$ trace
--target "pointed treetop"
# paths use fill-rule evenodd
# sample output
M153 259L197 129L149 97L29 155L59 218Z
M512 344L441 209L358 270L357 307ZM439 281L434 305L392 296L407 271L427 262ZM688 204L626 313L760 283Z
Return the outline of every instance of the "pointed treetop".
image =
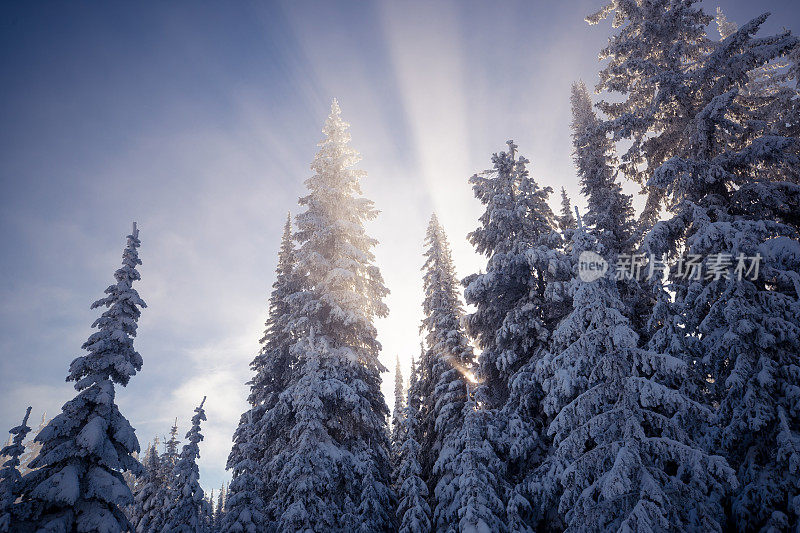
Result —
M506 145L507 144L509 148L509 152L508 153L510 154L512 159L513 159L516 153L518 146L514 142L512 139L506 141Z
M341 109L337 100L334 98L331 104L330 112L326 120L323 130L327 137L333 137L337 131L341 133L346 136L341 139L346 143L350 140L349 135L344 131L350 126L341 119Z
M127 243L122 255L122 266L113 273L116 281L105 290L106 296L94 302L90 308L107 308L91 327L97 329L81 347L89 353L72 360L67 381L75 381L76 390L84 390L96 383L110 380L123 386L127 385L130 379L142 366L142 359L139 353L134 350L133 341L136 335L138 318L146 305L132 285L141 278L136 267L142 264L137 251L141 243L138 237L138 230L134 222L131 234L127 236Z

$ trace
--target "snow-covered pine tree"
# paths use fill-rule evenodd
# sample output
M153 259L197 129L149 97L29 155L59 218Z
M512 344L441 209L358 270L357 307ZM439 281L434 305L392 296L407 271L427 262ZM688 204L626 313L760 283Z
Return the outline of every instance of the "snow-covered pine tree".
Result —
M481 225L468 236L478 252L489 257L485 274L473 274L464 280L466 301L477 309L465 319L467 333L477 341L481 350L478 379L481 383L477 394L491 414L487 434L507 470L496 474L514 489L503 496L508 506L508 526L520 532L530 526L533 519L528 499L522 484L542 460L546 450L541 433L544 423L539 403L541 393L532 378L535 365L547 345L551 331L569 307L563 288L563 281L569 278L569 268L561 250L562 240L556 228L555 217L547 203L551 188L540 188L529 175L524 157L517 157L515 143L508 141L509 151L493 155L493 171L470 178L475 195L487 207L480 219Z
M360 515L359 508L380 508L393 500L387 424L388 408L380 391L380 373L385 370L378 358L380 347L372 319L388 314L383 299L387 293L371 249L378 243L364 231L364 223L377 215L372 202L362 197L359 182L365 173L351 168L360 158L349 145L350 136L335 99L323 130L325 136L312 164L313 176L305 182L310 193L299 201L307 210L296 217L298 246L294 271L301 279L301 287L288 299L292 307L291 333L297 336L290 351L298 368L295 378L279 396L278 404L265 414L277 433L286 437L266 468L265 478L273 481L266 492L267 520L280 530L301 530L352 531L364 526L373 531L392 530L391 508L372 516ZM364 502L364 483L370 478L372 503Z
M115 272L116 283L105 289L106 296L92 304L92 308L107 307L93 325L97 329L82 346L89 353L72 361L67 381L74 381L78 395L62 407L62 412L48 423L35 439L43 445L40 454L30 465L34 470L23 478L22 500L26 508L25 522L38 530L56 531L103 532L127 531L131 525L120 508L133 502L132 495L122 476L122 471L129 470L138 475L142 467L132 454L140 449L134 430L115 405L115 383L124 387L142 366L142 357L134 350L133 343L141 307L147 307L131 284L141 278L136 268L141 263L137 252L140 242L135 222L123 254L122 267Z
M215 530L224 533L255 533L262 531L265 519L263 513L264 503L261 499L261 482L259 477L261 470L259 463L261 457L257 454L258 446L250 437L238 443L237 462L232 466L233 476L225 500L223 489L220 490L216 513L214 517ZM252 427L253 422L251 418L247 422L246 427ZM252 411L248 411L247 415L252 415Z
M564 187L561 187L561 210L560 215L558 218L558 228L564 233L576 227L576 220L572 211L571 201Z
M458 478L456 485L458 489L455 499L458 503L458 531L469 533L486 533L490 532L501 533L508 530L505 520L506 512L505 506L501 497L504 486L502 480L498 478L497 473L504 472L504 467L495 453L487 432L491 425L488 420L489 412L481 408L473 395L464 407L464 422L459 438L462 442L457 468Z
M419 363L418 387L421 400L418 431L422 448L421 461L423 476L433 497L429 499L433 514L435 531L444 531L458 520L458 503L453 498L457 490L457 461L460 452L458 434L463 422L463 409L467 399L467 384L473 373L473 351L460 323L464 311L450 249L445 233L436 216L432 215L427 230L425 241L425 262L423 268L424 314L421 329L425 334L426 349Z
M578 263L585 252L600 252L601 246L579 223L572 245L574 275L572 283L573 309L554 332L551 352L537 364L537 378L546 393L542 406L553 418L547 431L553 437L554 451L547 461L546 475L539 483L541 501L548 502L551 498L550 489L561 490L558 508L569 531L722 531L724 515L720 501L736 481L733 471L722 457L708 454L685 428L694 426L690 419L711 416L711 410L685 396L677 389L687 373L687 366L680 359L638 348L636 334L631 326L617 288L613 266L599 279L584 282L579 276Z
M29 466L32 461L38 456L41 449L41 443L34 438L44 429L49 421L45 411L42 415L39 426L29 434L28 439L24 444L25 451L20 458L21 463L19 469L21 474L24 476L31 470Z
M620 254L632 254L642 239L642 233L651 227L642 224L634 231L635 223L631 197L623 192L617 176L616 166L617 162L614 145L593 110L590 95L583 81L573 84L571 90L573 158L581 184L581 191L587 201L587 209L582 220L588 230L598 241L600 253L607 262L614 264ZM625 276L618 285L624 303L629 310L626 314L631 319L633 328L641 335L649 334L647 322L652 310L652 291L646 287L646 280Z
M299 290L296 276L293 272L295 257L292 235L292 220L290 212L286 219L278 256L276 277L269 300L268 317L261 343L261 349L250 365L255 375L250 381L249 409L241 416L239 425L233 436L234 442L228 459L227 468L233 470L232 490L237 491L236 505L240 507L226 527L235 527L246 522L249 517L263 516L263 495L274 493L276 480L262 473L286 439L276 424L280 423L285 413L278 404L279 396L296 377L298 368L290 349L294 338L289 328L290 312L288 297ZM215 522L222 527L224 489L220 489ZM235 481L239 474L248 477L240 483ZM242 490L255 490L252 494L241 494ZM241 506L262 505L259 509Z
M613 26L619 29L600 54L600 59L609 61L601 71L597 90L624 95L622 100L601 100L597 106L610 119L603 121L603 130L612 132L614 141L625 139L631 140L630 146L620 157L619 168L625 175L644 186L657 168L673 155L678 147L685 144L687 107L692 104L677 91L682 69L695 64L712 47L704 27L713 19L695 5L699 0L656 0L645 2L631 2L623 0L613 0L586 20L591 24L596 24L614 13ZM664 201L664 192L656 188L647 188L647 200L638 222L638 234L644 234L660 216ZM658 120L661 129L659 135L648 134Z
M397 520L399 524L399 533L427 533L431 531L430 510L427 500L429 492L427 487L421 476L422 472L420 461L420 446L417 440L418 430L418 413L420 401L416 394L418 387L418 373L417 366L412 358L408 394L400 427L398 458L399 465L396 472L396 487L398 495Z
M796 278L800 248L797 213L800 209L800 188L792 174L798 163L799 140L764 120L759 107L752 107L750 97L743 93L754 69L780 58L798 46L798 40L787 32L765 37L754 37L768 15L763 15L746 24L719 43L688 72L682 71L681 90L693 107L687 109L686 141L672 157L655 170L650 185L665 192L670 200L670 219L657 223L645 243L654 254L676 257L683 251L703 258L704 275L673 279L669 288L674 292L673 318L662 312L658 326L674 328L674 320L680 324L684 352L693 356L705 379L705 402L719 407L717 423L709 447L723 452L736 472L741 485L731 501L731 522L743 530L796 528L800 517L800 468L800 414L796 413L800 319ZM737 275L737 268L760 253L759 273Z
M391 440L393 456L396 457L401 443L400 438L400 434L403 422L405 397L404 385L402 371L398 355L396 359L395 378L395 386L394 390L395 396L395 403L393 409L391 427Z
M180 443L178 436L178 423L176 418L173 425L170 429L169 439L165 439L165 449L159 458L159 482L154 493L151 497L152 502L147 522L141 530L137 529L137 533L160 533L166 528L167 520L167 510L174 505L173 492L175 479L174 471L180 455L179 451Z
M226 497L226 488L224 482L220 487L215 508L214 517L214 524L217 528L221 528L224 520L225 515Z
M9 434L5 447L11 446L13 442L13 435ZM9 457L2 454L0 454L0 465L4 464L9 458ZM24 449L24 444L23 447Z
M178 459L180 454L179 453L180 441L177 436L178 434L178 422L176 417L173 425L170 429L170 436L168 440L165 440L165 451L160 457L160 462L162 466L162 478L166 481L171 480L171 474Z
M23 443L30 429L27 424L31 409L29 405L21 424L8 431L13 440L0 450L0 455L5 459L0 470L0 532L5 533L9 532L16 512L14 508L17 499L20 495L22 478L19 468L21 463L20 458L24 451Z
M724 452L741 484L731 503L731 523L742 530L787 529L798 521L800 484L797 468L790 466L800 457L793 384L797 381L796 361L798 321L795 306L799 289L787 280L794 276L798 235L796 212L800 210L796 176L798 144L779 121L764 120L769 105L780 111L783 102L766 94L758 94L757 103L747 94L752 72L797 50L797 40L785 31L774 36L754 37L767 15L761 15L715 44L707 40L704 28L711 18L690 2L664 1L643 4L628 2L615 4L615 25L622 28L606 51L611 60L600 88L623 93L626 100L604 107L613 119L608 127L620 137L634 140L626 162L638 165L652 197L668 198L671 218L655 225L644 241L647 251L676 260L684 252L704 258L703 267L713 269L710 276L689 276L671 280L674 303L662 292L653 314L652 347L682 353L699 372L690 382L703 384L699 395L708 405L719 406L717 427L708 447ZM734 270L739 257L750 257L762 254L761 277L739 280Z
M163 510L167 518L162 531L170 533L205 533L205 517L207 512L204 506L204 492L199 483L199 469L196 461L200 457L199 444L204 438L201 432L201 422L207 419L203 408L206 397L195 410L195 414L192 418L192 426L185 436L188 442L184 445L178 460L173 469L170 504Z
M795 46L793 50L786 53L754 68L747 73L747 82L740 88L738 97L740 104L746 107L753 120L761 120L767 123L773 132L788 137L800 138L800 92L797 84L798 80L797 60L800 56L800 46ZM729 20L718 6L716 14L717 29L723 41L739 30L739 25ZM793 166L783 166L773 172L775 181L799 181L800 171Z
M602 128L592 108L592 104L586 85L582 82L573 83L571 91L573 155L581 186L581 191L587 200L587 209L583 222L597 239L601 247L602 255L613 262L618 254L630 251L633 223L633 210L630 196L623 193L615 171L616 160L614 146Z
M162 467L157 447L158 439L148 448L143 461L144 473L140 480L138 488L134 492L134 504L129 517L134 531L138 533L149 533L154 531L151 527L153 517L161 512L158 494L163 482L162 475Z
M204 496L201 509L203 516L204 529L209 533L216 533L220 530L216 525L214 519L214 504L212 495Z

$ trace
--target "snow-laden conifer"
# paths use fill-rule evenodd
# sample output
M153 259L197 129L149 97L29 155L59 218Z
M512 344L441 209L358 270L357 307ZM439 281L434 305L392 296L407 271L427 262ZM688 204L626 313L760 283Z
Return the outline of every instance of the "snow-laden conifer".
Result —
M576 220L572 211L571 201L564 187L561 187L561 208L560 215L558 218L558 228L564 233L568 230L574 229L576 225Z
M171 533L205 533L206 527L205 517L207 513L205 506L204 492L199 483L199 471L197 460L200 456L199 449L199 444L204 438L201 432L201 423L207 419L203 407L206 397L195 410L190 429L186 435L186 442L174 467L172 476L173 482L170 492L171 500L165 511L166 519L163 531Z
M541 502L551 501L550 490L558 492L558 510L564 519L567 531L721 531L724 520L721 501L728 489L736 484L733 471L722 457L705 453L697 436L686 431L695 417L709 418L712 414L709 409L683 395L678 388L687 375L687 365L677 358L638 348L636 335L624 313L625 309L618 292L612 267L599 279L584 282L578 275L578 260L582 253L600 251L599 243L580 226L574 234L572 250L575 276L571 284L573 310L559 325L553 335L552 352L537 365L537 376L546 394L542 404L547 414L553 417L547 431L553 439L554 451L547 461L546 475L537 482Z
M796 174L798 143L791 131L797 115L781 101L783 91L751 91L754 71L796 53L798 41L787 32L757 38L756 33L768 16L763 14L712 44L705 36L705 26L711 19L691 2L664 1L647 3L619 2L612 5L620 31L606 51L610 59L601 88L626 94L624 102L604 105L612 119L608 126L619 137L634 140L626 158L630 168L637 167L648 186L649 196L669 199L669 218L657 224L645 239L646 250L676 261L685 260L684 252L701 258L703 271L699 276L689 274L685 261L673 275L668 290L661 292L653 314L651 347L682 354L696 371L690 382L699 400L719 410L708 448L724 453L741 483L730 504L730 523L744 530L795 528L800 511L796 495L800 485L796 465L798 439L795 392L798 313L794 308L799 293L792 279L798 239L797 218L787 214L800 211ZM747 276L748 262L736 274L741 258L755 257L760 254L760 274ZM791 117L791 123L769 117Z
M417 367L412 360L408 395L400 428L398 458L399 464L396 475L396 481L398 497L397 518L400 533L427 533L431 531L430 508L427 502L429 491L422 477L422 469L420 463L420 446L417 440L418 430L418 412L420 401L415 395L418 388Z
M250 365L255 375L250 381L249 409L243 414L233 437L234 442L226 466L233 471L231 491L238 494L235 501L238 508L229 521L223 521L225 492L221 487L214 521L218 528L225 527L232 528L237 527L248 528L248 522L264 515L264 495L275 491L275 479L264 476L263 472L286 438L279 426L282 420L280 415L279 396L296 376L298 369L290 352L293 337L288 327L290 316L288 297L299 289L293 269L295 263L291 214L287 214L280 246L275 280L269 300L268 316L261 342L261 349ZM240 482L236 480L239 474L246 477Z
M464 280L466 301L477 309L465 319L467 333L477 341L481 350L478 379L481 383L479 395L490 414L487 433L506 471L496 473L501 481L510 485L511 490L502 490L508 507L508 526L515 531L532 527L533 514L524 481L542 461L547 446L541 433L545 421L539 403L541 392L532 377L536 363L547 346L551 331L570 306L562 285L570 273L561 249L563 242L556 228L555 217L547 203L551 188L540 188L529 174L525 157L517 157L515 143L508 141L509 151L493 155L493 170L471 178L475 195L487 207L480 219L481 225L468 236L476 249L488 258L486 273L471 275Z
M360 182L365 173L351 168L360 158L349 145L348 125L342 120L339 106L335 100L323 130L325 136L311 166L315 174L305 182L310 192L299 201L307 210L296 217L298 246L294 271L300 277L300 288L288 298L291 308L290 330L295 339L290 352L295 362L296 374L265 417L282 439L263 474L271 481L264 497L267 507L267 520L280 530L354 531L366 524L374 531L392 530L391 508L368 517L361 512L383 507L393 500L387 424L388 408L380 392L380 373L385 370L378 358L380 347L372 319L388 314L382 299L388 293L371 251L377 242L366 234L363 224L378 214L371 201L361 197ZM366 479L372 484L367 491L364 486Z
M120 508L133 502L132 495L121 473L126 470L139 474L142 467L132 454L140 449L134 430L115 405L115 383L124 387L142 366L142 359L133 346L140 310L145 305L132 285L141 278L136 268L141 263L137 251L140 243L135 222L123 254L122 267L115 272L116 283L105 289L106 296L92 304L92 308L107 308L92 326L97 329L82 346L89 353L72 360L67 381L74 381L79 394L62 407L62 412L50 421L35 439L43 445L39 455L30 465L36 469L23 478L23 503L26 507L26 521L37 529L88 532L112 532L129 530L131 524Z
M140 480L140 484L134 492L134 503L130 517L133 530L139 533L149 533L154 531L152 525L154 518L162 512L161 503L158 497L159 491L163 484L162 467L157 448L158 440L147 450L143 463L144 473Z
M49 420L45 411L40 420L38 427L30 432L27 439L24 443L25 450L23 454L20 458L20 472L23 476L30 471L30 463L38 456L41 449L41 443L35 440L35 438L46 426Z
M391 432L392 455L396 456L400 443L400 434L403 422L405 398L405 394L402 370L400 364L399 355L396 360L395 377L395 385L394 389L395 397L395 402L392 413Z
M214 511L214 526L218 528L222 527L222 524L225 516L226 496L227 493L225 484L223 483L220 487L215 506Z
M445 233L436 216L432 215L427 229L423 283L424 296L422 330L425 335L426 349L419 363L418 387L421 400L418 433L422 450L421 460L423 475L433 497L430 499L436 531L444 531L457 520L458 504L454 499L457 489L456 468L460 451L458 434L463 422L463 411L467 398L467 383L473 372L473 351L460 323L464 311L450 249Z
M13 515L17 512L14 508L17 499L20 495L22 477L19 469L21 457L24 451L23 443L30 429L27 424L31 409L29 405L21 424L10 430L10 442L0 450L0 455L4 460L0 473L0 532L5 533L11 531L12 522L16 521Z
M685 118L692 102L679 93L682 69L695 64L712 46L704 28L712 19L697 6L697 0L658 0L646 2L630 2L622 0L612 0L598 12L586 18L589 23L596 24L613 13L615 28L620 28L600 54L600 60L608 60L601 72L597 90L624 95L622 101L615 99L601 100L598 105L608 119L603 125L605 130L612 132L614 141L630 139L629 148L621 154L619 168L625 175L644 186L656 169L674 154L675 150L684 144L687 131ZM648 188L646 202L638 222L640 234L646 232L658 218L664 203L664 194L660 189ZM658 128L659 135L648 134Z
M623 193L615 171L616 158L613 144L602 128L592 108L592 104L587 88L583 82L573 83L571 92L573 155L581 186L581 191L587 201L587 209L583 221L601 245L603 255L614 261L617 255L630 250L633 225L633 210L630 196Z
M265 518L263 514L264 503L261 499L262 484L260 479L261 471L257 443L249 435L239 443L236 457L237 461L232 467L233 477L226 495L221 488L214 520L216 530L225 533L256 533L263 530L265 523ZM252 428L253 421L248 419L245 427Z
M645 239L646 250L677 262L687 260L683 252L701 258L703 273L691 276L684 261L670 279L669 293L662 291L652 316L652 348L681 354L696 371L690 382L697 398L719 411L708 449L723 452L736 473L741 485L731 501L731 523L746 530L795 527L800 509L795 502L800 482L792 462L797 455L798 423L793 408L796 361L790 354L797 352L798 313L793 309L798 297L796 285L782 281L790 278L798 239L797 221L786 213L798 212L800 194L793 172L797 165L798 140L786 132L784 123L767 120L764 111L771 99L780 107L779 97L761 93L755 101L747 86L754 70L793 52L799 42L787 32L765 37L754 36L768 16L763 14L714 44L705 43L705 52L688 61L671 61L659 69L661 79L669 81L654 85L650 102L617 115L609 126L617 132L631 137L650 169L648 188L669 201L669 219L657 223ZM654 12L628 6L618 12L617 17L634 25L667 28L679 46L692 48L685 38L702 33L709 17L693 6L694 18L676 17L690 8L687 2L660 2ZM630 56L631 47L650 46L637 41L651 41L653 36L640 34L612 55L612 64L639 64L642 58ZM752 266L743 259L761 255L759 276L738 275L735 268ZM628 77L619 90L640 81Z
M460 431L459 439L463 442L457 468L458 479L457 484L458 490L455 499L458 503L458 531L466 533L484 533L493 532L500 533L508 531L505 517L506 511L502 497L504 485L498 474L505 471L496 454L487 433L491 425L488 419L490 413L482 408L473 396L464 407L464 424Z

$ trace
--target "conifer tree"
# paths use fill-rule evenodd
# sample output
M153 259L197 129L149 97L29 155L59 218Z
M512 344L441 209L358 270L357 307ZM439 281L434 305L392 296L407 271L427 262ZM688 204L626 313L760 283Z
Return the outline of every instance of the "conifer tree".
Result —
M497 477L497 473L505 471L488 437L487 430L491 427L487 419L489 413L480 407L473 396L464 407L464 421L460 437L463 442L463 448L458 459L458 491L455 498L458 505L458 530L464 532L495 532L500 533L508 530L505 518L506 514L505 506L501 497L504 487L502 480Z
M385 370L378 358L380 348L372 319L388 314L382 299L388 293L371 250L378 243L364 231L364 222L377 216L371 201L361 197L360 182L365 173L351 168L360 158L349 145L348 125L342 121L339 105L335 100L323 130L325 137L312 164L313 176L305 182L310 193L299 201L307 210L296 217L298 246L294 270L302 286L288 298L291 308L290 330L295 339L290 351L298 371L279 397L276 405L265 414L277 433L284 437L266 468L265 478L272 481L264 497L267 507L267 521L280 530L352 531L366 527L375 532L393 529L390 510L367 516L365 510L382 508L393 500L387 424L388 409L380 391L380 373ZM370 479L369 492L363 486Z
M167 510L171 508L174 502L173 498L174 494L173 490L175 481L174 471L180 455L179 451L180 441L177 436L178 432L177 417L170 429L169 439L165 439L165 449L159 458L159 482L154 493L151 498L152 502L148 520L140 532L137 528L137 533L155 533L163 531L167 526Z
M616 286L613 266L600 279L583 281L579 276L578 263L581 253L598 252L603 248L578 222L572 248L575 276L571 284L573 310L554 331L551 352L539 362L536 375L546 394L542 404L547 414L553 417L547 431L553 438L554 452L547 460L546 476L538 482L540 501L551 502L550 490L560 492L558 510L564 519L567 531L721 531L724 518L720 502L728 489L736 484L734 473L722 457L706 454L695 436L686 431L692 418L712 416L710 410L676 390L687 375L687 365L676 358L638 348L636 335L624 313L625 309Z
M261 490L259 457L255 451L259 448L252 439L245 439L239 445L238 460L233 467L233 478L226 494L220 490L214 522L217 530L226 533L257 533L264 522L263 510L265 506L260 494ZM252 426L252 420L247 420L247 427Z
M30 429L27 424L31 409L29 405L21 424L8 431L13 439L0 450L0 455L5 459L0 470L0 532L5 533L9 532L12 524L15 520L13 516L15 503L20 494L22 476L19 470L21 456L24 450L23 442Z
M576 220L572 212L572 208L570 199L564 187L561 187L561 213L558 222L559 229L564 233L568 230L574 229L576 225Z
M546 348L552 329L570 306L563 288L563 280L568 279L569 269L561 251L562 238L555 228L555 218L547 203L551 188L540 188L529 175L524 157L517 157L515 143L508 141L509 151L493 155L493 171L470 178L475 195L487 207L480 219L481 225L468 236L476 249L489 258L485 274L473 274L464 280L466 301L477 309L465 319L467 333L477 341L481 350L478 379L481 384L477 393L485 409L489 410L490 427L486 431L505 471L495 473L510 489L501 491L508 510L508 527L513 530L523 531L532 526L533 514L524 481L543 459L547 445L541 433L545 421L539 403L542 394L532 376L537 362Z
M675 293L675 310L684 326L684 345L698 354L703 374L711 374L708 402L719 406L718 430L712 436L710 447L723 450L737 473L741 486L731 502L733 521L744 530L796 528L800 515L796 494L800 493L800 471L792 466L800 455L800 418L795 409L797 394L794 390L799 374L796 358L800 328L797 284L788 281L797 270L798 226L796 217L787 213L800 211L800 190L786 170L798 166L798 141L760 121L738 99L738 92L748 79L741 70L771 60L795 46L798 40L785 34L760 38L752 37L766 18L762 16L743 26L717 47L693 76L701 80L719 80L714 91L697 95L701 105L692 120L697 133L691 139L690 148L658 168L651 182L667 191L673 201L672 218L656 226L651 234L650 246L659 253L677 255L667 238L683 244L688 252L704 257L705 275L700 279L676 280L670 287ZM761 256L760 276L740 276L735 273L744 257Z
M171 489L171 502L165 510L166 520L163 531L171 533L205 533L205 517L207 513L205 506L204 492L199 483L199 469L196 461L200 457L199 450L199 444L204 438L201 432L201 422L206 420L205 412L203 407L206 397L195 410L195 414L192 418L192 425L186 436L187 442L184 446L173 470L173 485Z
M669 200L670 218L656 224L645 240L646 251L678 261L684 251L702 259L701 276L685 275L669 281L673 298L662 291L652 317L652 347L682 353L697 372L690 382L703 384L696 395L709 406L718 407L716 428L710 435L709 449L723 451L741 483L730 504L731 523L744 530L793 528L800 510L793 496L800 491L800 479L791 465L798 452L798 426L791 383L796 382L796 363L790 354L797 352L798 313L792 309L798 298L796 285L785 282L794 268L798 238L797 219L787 213L798 212L800 195L792 173L797 164L798 140L765 117L764 108L774 98L762 93L756 106L747 87L754 71L793 52L799 42L786 31L773 36L754 37L768 15L758 17L717 43L708 43L704 36L709 17L690 2L664 1L642 6L617 4L616 20L625 25L608 49L617 85L605 87L628 94L625 102L606 106L613 112L609 127L620 136L634 139L629 158L647 161L649 191ZM660 49L680 50L643 75L639 69L625 70L650 58L639 53L659 42L641 28L662 28L672 39ZM761 254L760 276L737 276L739 259ZM650 98L633 102L630 88L650 84Z
M613 0L597 12L586 18L590 24L597 24L614 12L614 27L621 28L599 55L601 60L608 59L608 63L601 71L597 91L615 92L625 95L623 102L603 100L597 106L609 118L603 123L604 130L613 132L613 140L631 139L630 148L621 155L619 168L625 175L644 186L656 168L672 156L675 147L680 146L685 132L686 100L676 93L667 97L664 93L677 87L676 73L685 65L695 64L712 46L703 27L713 20L696 6L697 0L660 0L644 3ZM661 189L648 187L646 203L638 220L637 234L644 234L657 221L666 197ZM644 133L653 126L656 120L660 120L661 134L653 137ZM662 95L655 99L660 90Z
M405 400L403 377L399 359L399 355L396 359L395 380L395 386L394 390L395 396L395 402L392 415L391 432L391 439L393 456L396 456L400 443L400 433L403 421L404 406Z
M24 444L25 451L20 458L20 472L23 476L30 471L30 463L38 456L41 449L41 443L35 440L35 438L47 424L49 420L45 411L42 415L39 426L29 434L28 439Z
M140 310L145 304L131 285L141 277L135 267L141 264L137 251L140 243L135 222L123 254L122 267L115 272L116 283L105 289L106 296L92 304L92 308L107 308L92 326L98 330L90 336L82 348L89 353L72 360L67 381L74 381L78 395L63 406L61 413L49 422L35 439L42 444L40 455L30 463L33 470L23 478L23 503L26 507L25 521L36 529L87 532L127 531L131 525L120 508L133 502L132 495L121 473L126 470L140 475L141 466L132 454L140 449L134 430L115 405L115 384L125 386L142 366L142 359L133 346Z
M224 482L220 487L217 499L214 516L214 523L216 527L221 527L225 516L226 496L226 488Z
M448 241L436 215L432 215L427 230L423 283L424 297L423 306L424 318L422 324L427 348L419 363L422 370L418 385L420 392L419 434L421 438L423 475L428 485L436 531L445 531L449 524L457 522L457 503L453 498L456 492L456 476L457 458L460 451L457 435L462 423L463 408L467 400L467 380L472 374L473 352L460 324L464 312Z
M261 349L250 365L255 374L250 381L249 409L241 416L239 425L234 435L234 443L228 459L227 468L233 470L232 490L238 493L235 504L239 507L225 527L246 527L249 519L262 516L264 512L264 495L275 492L275 479L263 475L263 471L285 441L285 437L276 425L281 421L279 397L296 375L298 369L290 350L293 337L289 328L290 310L288 297L300 289L293 271L295 261L295 254L292 239L292 223L291 214L287 214L279 252L276 276L269 302L269 311L264 334L261 340ZM220 528L223 524L224 490L220 489L215 522ZM236 478L240 475L247 477L239 483ZM245 495L244 490L253 490Z
M623 193L615 172L615 157L613 144L602 128L593 110L588 90L583 82L573 83L571 93L573 154L581 185L581 191L586 198L588 207L583 221L602 247L602 254L613 262L618 254L623 253L631 248L633 213L630 196Z
M148 448L143 462L144 472L138 489L134 491L134 503L130 518L133 530L139 533L148 533L154 531L151 526L154 517L161 513L160 502L158 498L158 494L163 482L162 473L162 466L157 448L158 440Z
M422 478L422 469L420 463L420 446L417 440L419 399L416 397L418 372L416 364L412 361L408 394L400 429L398 459L399 464L396 475L396 480L398 496L397 519L399 526L399 533L427 533L431 531L430 508L427 502L428 494L428 489Z

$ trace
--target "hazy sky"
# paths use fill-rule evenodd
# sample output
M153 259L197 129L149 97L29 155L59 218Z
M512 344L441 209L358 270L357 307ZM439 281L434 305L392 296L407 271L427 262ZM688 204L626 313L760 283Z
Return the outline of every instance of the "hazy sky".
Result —
M594 86L598 71L597 54L611 32L608 22L591 28L582 19L603 1L582 0L561 2L288 2L284 4L237 2L4 3L0 9L0 390L0 432L19 423L27 404L52 416L76 391L63 379L98 313L88 308L112 280L133 219L141 226L142 281L136 287L149 307L142 312L136 346L144 359L144 369L116 394L120 408L136 428L141 444L166 433L175 416L184 435L194 407L207 394L200 480L208 491L229 477L224 469L233 431L246 404L248 364L258 350L284 217L302 193L331 98L338 98L368 176L362 188L383 213L368 229L381 242L376 257L391 293L387 301L392 315L378 323L384 364L393 371L397 354L405 366L420 348L422 239L428 218L435 209L450 238L461 278L485 265L465 239L482 211L466 180L490 165L490 155L514 138L539 184L566 188L576 201L578 188L570 156L568 95L571 82L580 78ZM783 25L800 31L800 12L795 1L720 1L730 19L742 23L768 9L773 15L764 28L774 31ZM386 373L383 388L391 406L393 375ZM710 13L718 4L705 2Z

